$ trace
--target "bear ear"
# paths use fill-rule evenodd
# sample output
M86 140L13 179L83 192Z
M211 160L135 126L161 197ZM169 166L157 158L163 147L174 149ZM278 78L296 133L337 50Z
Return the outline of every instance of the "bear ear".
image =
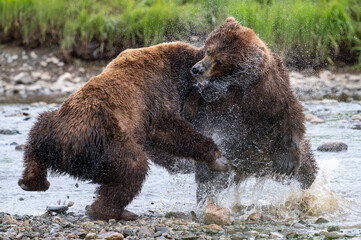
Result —
M237 22L234 17L227 17L226 22L227 23L237 23Z
M238 23L234 17L228 17L223 25L224 27L228 29L232 29L234 30L238 29L240 25Z

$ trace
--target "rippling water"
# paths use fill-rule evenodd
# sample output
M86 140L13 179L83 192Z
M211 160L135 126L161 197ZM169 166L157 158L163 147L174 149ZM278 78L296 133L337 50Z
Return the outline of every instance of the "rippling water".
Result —
M328 141L342 141L348 145L348 150L337 153L326 153L314 151L315 156L320 168L319 174L311 189L304 191L300 190L299 186L295 181L288 185L283 185L268 179L256 179L252 178L235 187L230 188L221 194L217 201L221 204L230 208L235 219L244 219L250 212L261 211L279 219L314 219L322 216L341 226L352 228L361 228L361 130L351 129L355 122L350 119L350 114L361 110L361 103L340 103L328 102L321 104L305 103L306 111L327 119L325 123L316 125L307 124L307 135L310 139L314 150L322 143ZM84 182L79 182L67 176L50 176L51 187L47 192L25 192L18 187L17 182L22 172L22 151L16 151L13 143L22 144L26 142L27 135L38 113L49 109L49 107L36 107L28 105L0 105L0 128L18 130L21 134L11 135L0 135L0 212L7 212L13 214L43 214L47 205L65 204L70 201L76 202L74 206L69 210L83 214L85 206L92 202L96 185ZM196 204L194 174L170 176L164 169L151 165L151 170L140 195L130 204L129 209L138 213L176 211L188 212L194 210L200 210ZM22 116L21 112L30 112L30 120L25 120L28 116Z

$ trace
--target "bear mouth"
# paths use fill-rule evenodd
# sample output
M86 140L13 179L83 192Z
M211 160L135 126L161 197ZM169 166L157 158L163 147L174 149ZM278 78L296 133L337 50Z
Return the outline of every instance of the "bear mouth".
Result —
M198 81L196 85L197 86L199 90L203 90L209 83L210 82L207 78L206 80Z

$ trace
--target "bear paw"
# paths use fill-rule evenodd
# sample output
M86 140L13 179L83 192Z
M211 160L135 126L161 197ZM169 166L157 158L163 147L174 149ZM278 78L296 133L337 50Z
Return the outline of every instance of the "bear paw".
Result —
M214 161L210 163L207 164L208 168L211 170L216 171L220 171L225 172L229 171L234 168L232 163L229 160L222 156L223 157L218 158Z
M50 182L47 180L35 180L27 181L23 179L19 179L18 184L23 190L28 191L44 191L48 190L49 186L50 186Z
M87 206L86 209L86 215L92 220L106 220L113 219L120 220L131 221L136 220L139 216L136 214L130 211L124 209L123 211L111 211L111 213L109 213L108 214L107 209L103 209L103 211L98 213L95 211L90 208L92 208L91 206Z

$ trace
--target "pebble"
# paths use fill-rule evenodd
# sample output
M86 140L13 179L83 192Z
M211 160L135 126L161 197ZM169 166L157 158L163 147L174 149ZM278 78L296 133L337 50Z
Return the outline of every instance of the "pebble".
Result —
M249 220L253 221L257 221L261 220L262 215L259 213L253 213L249 215L248 218Z
M340 231L340 227L338 226L329 226L327 229L328 232Z
M317 224L323 223L327 223L330 222L326 219L321 217L319 218L314 222Z
M46 208L47 212L53 212L60 213L64 213L68 210L68 206L47 206Z
M26 147L26 145L24 144L20 144L22 145L17 145L15 148L15 150L20 151L24 151Z
M85 237L85 239L97 239L98 237L99 236L95 233L88 233Z
M361 114L355 114L351 116L351 119L354 120L361 121Z
M165 214L165 217L168 218L180 218L184 219L187 218L186 214L182 212L169 212Z
M343 235L340 234L336 232L322 232L322 233L326 238L330 239L334 239L343 238Z
M307 121L314 124L324 123L324 120L312 114L306 114L305 119L306 117L306 121Z
M11 129L0 129L0 134L8 135L12 135L19 134L21 133L17 130Z
M327 142L325 143L324 143L317 148L318 151L327 152L335 152L346 151L348 148L347 144L346 144L342 142Z
M20 73L15 76L14 76L13 80L14 84L29 84L33 82L33 80L29 73L25 72L22 72Z
M230 211L226 208L221 207L213 205L214 204L208 204L205 209L204 220L206 224L211 224L213 223L219 225L230 225Z

